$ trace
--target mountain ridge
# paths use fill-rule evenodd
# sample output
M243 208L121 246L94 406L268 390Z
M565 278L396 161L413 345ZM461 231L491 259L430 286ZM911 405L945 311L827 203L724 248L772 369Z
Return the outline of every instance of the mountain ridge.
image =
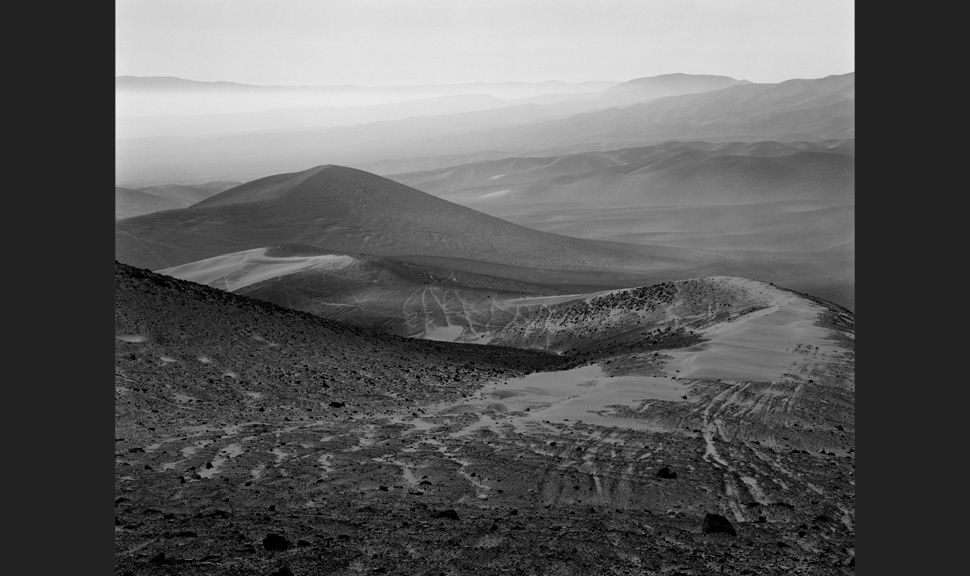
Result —
M116 228L116 257L123 262L157 270L214 256L247 249L286 244L300 244L337 251L382 255L458 258L522 267L527 273L531 269L603 271L610 270L643 273L705 264L705 257L699 253L619 243L583 240L536 231L441 199L377 175L351 168L326 164L299 172L268 176L225 191L188 208L157 213L118 221Z

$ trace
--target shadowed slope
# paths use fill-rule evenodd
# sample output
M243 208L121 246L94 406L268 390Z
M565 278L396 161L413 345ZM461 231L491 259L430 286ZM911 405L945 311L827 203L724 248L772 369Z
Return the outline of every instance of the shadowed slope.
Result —
M140 351L185 358L208 357L210 362L198 361L213 369L222 368L233 373L235 386L262 385L259 372L267 366L313 365L321 380L338 389L346 386L349 393L357 383L356 367L366 367L389 390L399 391L410 382L401 370L403 361L432 376L440 369L451 374L457 366L469 363L482 363L474 369L519 373L561 365L562 360L547 354L507 348L452 344L446 345L406 339L370 331L211 288L199 284L162 275L115 262L115 325L119 354L126 349L123 343L140 343ZM151 371L158 358L144 358L148 363L138 368L139 363L119 357L118 365ZM291 394L297 391L284 389L277 392Z

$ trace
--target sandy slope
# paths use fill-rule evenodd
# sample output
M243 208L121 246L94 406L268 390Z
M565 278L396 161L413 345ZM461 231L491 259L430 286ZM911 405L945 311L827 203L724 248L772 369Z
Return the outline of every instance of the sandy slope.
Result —
M530 422L579 422L632 429L657 429L656 421L637 419L637 409L652 400L675 402L686 400L695 380L713 380L744 383L751 382L775 383L808 375L824 366L841 362L846 345L834 339L832 330L819 324L819 315L827 309L798 295L760 282L737 278L713 278L707 280L726 284L744 292L750 301L759 303L760 309L700 328L698 332L705 341L688 348L668 350L650 357L657 369L657 376L637 374L614 376L604 371L604 361L564 371L539 372L486 387L472 399L462 403L463 409L478 414L480 420L462 433L467 433L486 427L499 431L510 425L521 431Z
M672 351L668 371L679 372L681 377L729 380L776 381L793 371L803 358L800 350L811 350L817 354L835 354L840 347L830 337L830 330L817 325L818 316L824 310L821 306L795 294L755 281L733 278L730 282L743 288L756 297L764 300L766 307L736 319L698 330L706 341L684 350Z
M612 426L635 430L652 429L656 427L649 421L638 420L617 412L616 407L623 406L633 409L650 400L680 402L689 390L689 385L669 377L635 376L609 376L598 363L571 369L551 372L538 372L485 387L470 401L462 402L462 410L478 412L480 421L458 433L462 435L487 427L497 432L510 425L524 431L528 426L544 422L566 423L581 422L603 426Z
M267 248L255 249L226 254L157 271L163 274L232 291L273 278L295 273L302 270L312 269L319 270L337 270L351 265L356 261L352 256L332 254L305 256L275 257L266 255Z

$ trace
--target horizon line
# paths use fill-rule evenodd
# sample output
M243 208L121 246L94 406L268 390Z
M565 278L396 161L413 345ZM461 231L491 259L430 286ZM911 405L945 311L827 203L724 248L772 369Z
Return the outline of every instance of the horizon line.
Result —
M165 75L143 75L127 74L115 75L115 81L128 78L135 79L168 79L207 84L227 84L246 87L263 88L360 88L370 89L438 87L474 85L531 84L561 84L574 85L604 83L614 83L619 84L641 79L680 75L691 76L719 76L733 79L742 82L750 82L756 84L777 84L792 80L815 80L835 76L842 76L855 73L855 69L848 72L835 73L814 77L794 77L774 82L760 82L731 76L726 74L673 72L658 74L650 76L639 76L623 80L583 80L573 81L552 79L538 80L470 81L433 83L369 85L365 84L258 84L228 80L201 80L179 76Z

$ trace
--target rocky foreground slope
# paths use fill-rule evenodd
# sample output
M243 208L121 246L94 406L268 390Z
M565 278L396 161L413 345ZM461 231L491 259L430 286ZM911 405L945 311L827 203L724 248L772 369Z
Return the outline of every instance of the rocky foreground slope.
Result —
M847 311L760 283L733 279L729 285L762 302L758 309L696 327L697 339L678 349L602 350L585 360L519 349L410 340L375 333L123 265L116 265L116 573L121 574L757 574L843 574L854 568L854 320Z

